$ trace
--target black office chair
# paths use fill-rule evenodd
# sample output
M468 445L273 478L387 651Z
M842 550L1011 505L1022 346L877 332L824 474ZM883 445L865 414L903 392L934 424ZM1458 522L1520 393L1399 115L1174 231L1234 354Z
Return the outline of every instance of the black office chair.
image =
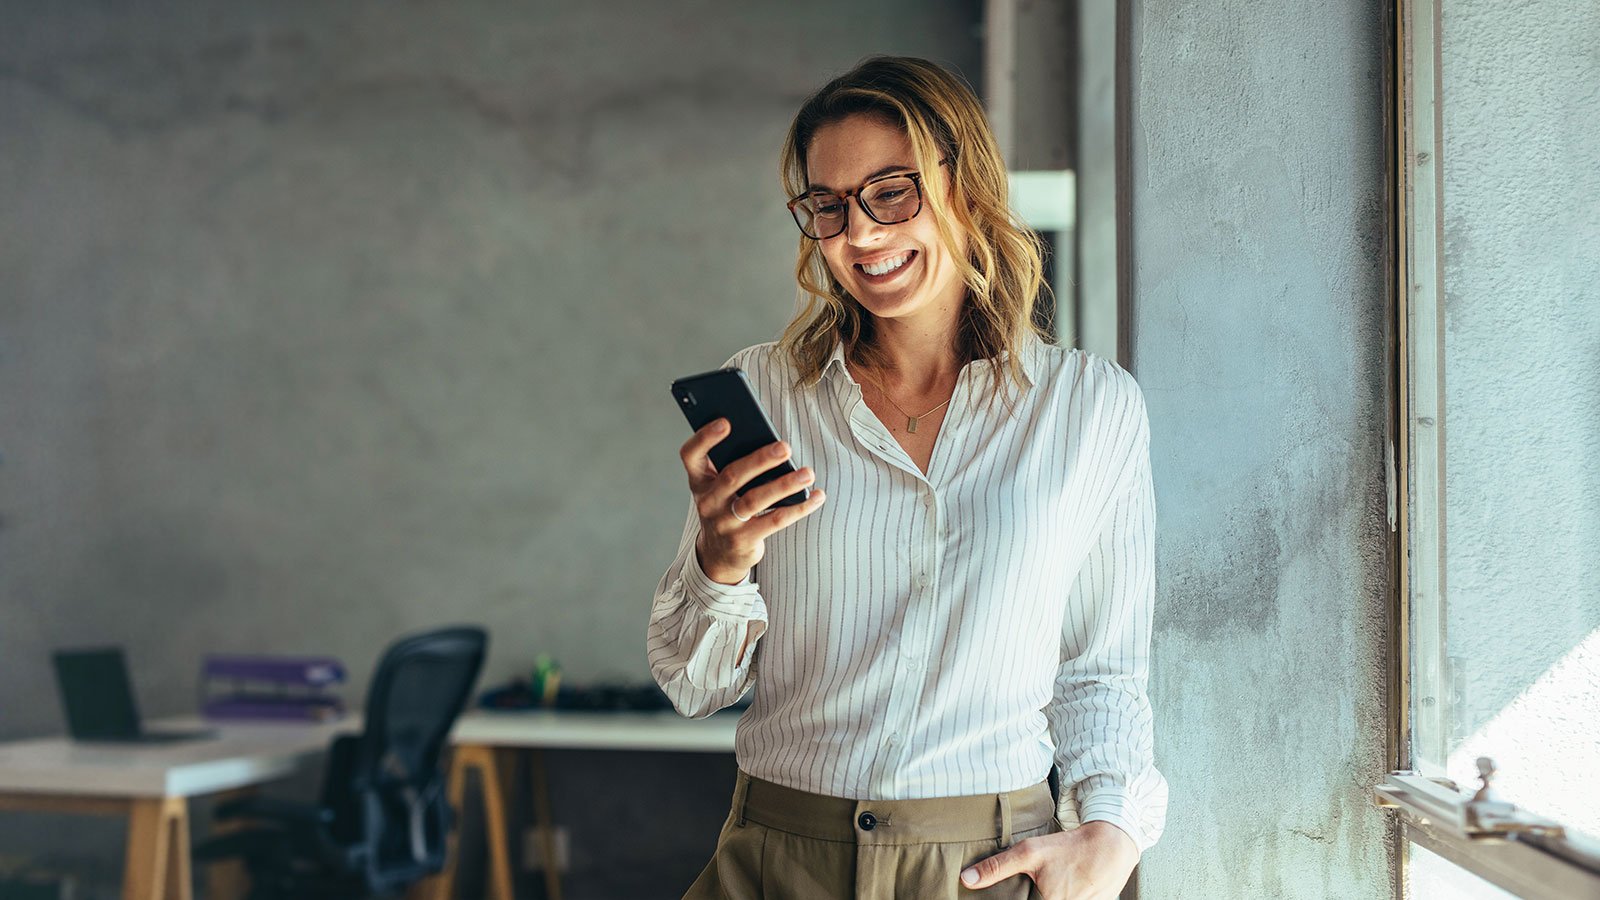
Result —
M242 856L252 881L250 900L327 898L341 900L370 895L391 896L443 868L454 815L446 800L440 756L454 722L471 693L486 655L487 633L479 627L451 627L402 638L389 647L378 664L368 691L363 733L338 737L331 744L319 802L316 806L252 796L220 805L215 814L218 820L243 819L256 826L222 835L195 847L194 858L204 863Z

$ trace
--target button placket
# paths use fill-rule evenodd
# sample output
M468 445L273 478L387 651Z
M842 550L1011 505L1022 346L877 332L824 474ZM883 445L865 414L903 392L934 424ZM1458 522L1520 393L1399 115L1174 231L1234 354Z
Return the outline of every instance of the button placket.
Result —
M925 525L930 530L919 533L915 531L895 543L894 554L910 577L913 587L909 605L901 624L900 652L892 668L893 674L884 717L883 752L880 757L884 773L891 780L909 749L909 734L914 722L927 663L923 658L926 628L924 618L931 614L928 608L932 591L934 566L930 562L938 553L937 525ZM936 508L937 502L931 485L924 481L918 488L922 498L920 503L911 498L913 515L916 508Z
M889 696L886 705L884 724L892 729L884 737L884 752L881 756L884 771L891 781L900 767L907 743L905 736L908 732L916 702L916 693L919 689L917 679L906 677L909 673L903 665L892 665ZM915 615L914 611L908 611L906 621L902 623L902 629L910 629ZM898 662L905 662L903 651ZM902 638L901 647L906 646Z
M909 457L887 431L885 426L870 410L859 396L859 391L848 416L851 430L864 449L870 451L876 449L881 457L891 465L926 482L926 475L912 463Z

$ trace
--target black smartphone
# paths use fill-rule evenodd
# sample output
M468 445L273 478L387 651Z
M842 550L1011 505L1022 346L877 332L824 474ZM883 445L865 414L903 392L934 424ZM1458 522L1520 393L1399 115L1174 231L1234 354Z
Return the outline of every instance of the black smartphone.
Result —
M779 440L769 419L752 390L745 372L735 366L674 380L671 391L693 430L698 430L718 418L727 418L731 427L728 436L710 449L708 456L719 472L735 461ZM749 490L795 471L790 459L785 460L757 475L736 492L741 496ZM803 503L809 498L809 488L802 489L775 502L774 507Z

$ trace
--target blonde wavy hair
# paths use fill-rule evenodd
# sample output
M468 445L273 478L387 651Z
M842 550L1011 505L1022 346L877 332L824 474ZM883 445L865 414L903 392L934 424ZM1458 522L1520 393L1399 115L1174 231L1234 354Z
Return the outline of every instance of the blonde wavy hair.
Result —
M980 101L962 79L933 62L913 57L871 56L821 88L803 103L792 123L781 153L780 175L787 198L808 190L807 152L818 129L856 114L874 115L906 131L918 170L932 173L943 159L949 158L950 198L934 190L924 191L924 212L933 214L940 240L955 258L967 289L954 350L961 361L1007 359L993 368L993 393L1006 396L1007 411L1013 406L1004 381L1024 385L1019 359L1021 344L1030 339L1050 340L1034 321L1035 299L1043 289L1043 243L1009 208L1007 171ZM796 268L801 310L785 330L779 342L798 374L796 389L818 380L836 341L842 341L846 358L879 369L889 361L873 341L873 318L830 272L815 240L801 236ZM955 253L954 228L968 235L965 259Z

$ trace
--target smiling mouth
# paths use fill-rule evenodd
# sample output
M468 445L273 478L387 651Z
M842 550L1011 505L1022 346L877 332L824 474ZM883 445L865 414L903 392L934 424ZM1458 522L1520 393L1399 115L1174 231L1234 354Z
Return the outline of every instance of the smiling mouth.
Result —
M887 262L896 259L902 260L892 268L884 269L881 263L871 263L872 271L860 263L852 264L854 268L870 282L886 281L892 279L901 271L907 268L916 259L918 252L913 250L884 261Z

